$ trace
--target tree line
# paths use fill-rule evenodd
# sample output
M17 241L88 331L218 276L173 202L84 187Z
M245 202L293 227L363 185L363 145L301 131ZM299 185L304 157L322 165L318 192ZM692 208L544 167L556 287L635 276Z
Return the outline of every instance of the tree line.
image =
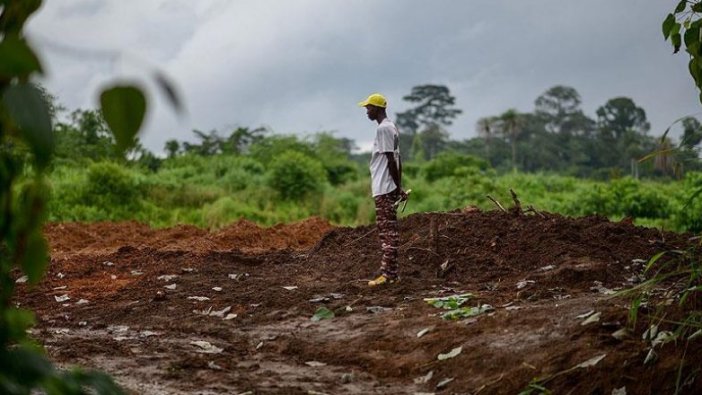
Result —
M444 151L481 158L498 171L549 172L588 178L607 179L627 175L635 177L655 177L680 175L685 171L702 169L698 153L702 135L702 124L691 115L678 120L683 130L679 143L667 136L652 136L645 110L628 97L615 97L598 107L594 118L584 114L581 98L575 87L556 85L535 99L533 112L523 112L510 108L500 114L484 116L475 123L475 137L462 140L451 139L448 129L462 112L447 85L418 85L402 99L411 105L408 110L394 114L400 131L400 146L406 163L429 161ZM99 110L76 110L59 120L57 114L66 111L51 94L45 93L50 98L52 113L55 119L56 157L68 160L77 158L125 160L141 164L153 170L158 169L162 159L138 142L124 154L114 149L114 139ZM194 130L192 141L167 140L163 150L167 158L182 155L245 155L255 145L289 143L291 148L304 151L304 139L288 136L283 140L271 130L261 127L238 127L228 132ZM313 144L321 142L335 147L333 152L362 163L367 159L367 153L358 153L354 140L322 132L310 137ZM640 161L652 153L651 160Z
M455 99L445 85L423 85L412 88L411 93L403 98L416 106L395 116L401 131L401 149L405 158L412 160L430 160L443 151L448 150L485 159L496 169L529 172L546 171L569 175L604 179L623 175L642 176L663 176L701 168L698 151L702 136L702 125L695 117L684 117L680 121L683 131L680 142L676 143L669 137L654 137L649 134L650 127L645 110L628 97L613 97L596 110L595 119L586 115L581 108L581 97L575 88L564 86L554 86L535 99L533 112L525 112L509 109L500 114L480 118L475 125L476 136L462 141L451 140L447 128L462 111L455 106ZM652 153L657 153L650 162L639 161Z

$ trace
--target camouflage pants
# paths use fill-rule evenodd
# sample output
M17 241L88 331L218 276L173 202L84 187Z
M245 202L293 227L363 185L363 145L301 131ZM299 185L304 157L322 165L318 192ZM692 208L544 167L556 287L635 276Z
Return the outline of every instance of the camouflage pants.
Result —
M399 194L394 191L390 193L374 197L376 209L376 221L380 242L382 254L381 267L381 271L386 277L395 278L398 276L398 260L399 232L396 208L393 204L399 199Z

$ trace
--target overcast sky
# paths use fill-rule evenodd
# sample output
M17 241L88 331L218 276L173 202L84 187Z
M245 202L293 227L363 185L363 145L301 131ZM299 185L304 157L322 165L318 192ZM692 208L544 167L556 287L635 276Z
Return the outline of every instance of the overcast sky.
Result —
M408 108L402 98L413 86L430 83L448 85L463 113L448 130L454 140L474 137L477 118L499 114L510 108L530 113L538 96L554 85L573 86L581 95L585 113L594 118L596 109L612 97L628 96L646 110L654 135L658 135L677 118L702 111L683 53L673 56L670 44L662 40L661 23L678 1L626 0L499 0L469 1L371 0L45 0L42 8L28 25L29 38L39 48L48 73L45 85L69 109L97 107L97 88L116 79L136 80L148 87L151 106L142 136L145 147L160 153L166 139L193 140L192 129L220 131L225 136L236 126L267 126L277 133L305 135L324 130L355 140L363 148L374 138L374 127L356 103L376 91L388 96L390 115ZM150 75L158 69L172 78L185 102L188 116L178 119L155 89Z

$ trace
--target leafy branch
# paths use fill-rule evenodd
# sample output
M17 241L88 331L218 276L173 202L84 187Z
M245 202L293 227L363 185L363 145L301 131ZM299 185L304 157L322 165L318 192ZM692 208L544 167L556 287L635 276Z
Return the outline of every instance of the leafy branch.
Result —
M700 91L700 100L702 103L702 29L702 2L698 0L694 1L685 0L681 0L677 5L672 13L669 13L663 22L662 29L664 39L670 41L674 49L674 53L678 53L684 42L686 52L690 55L689 67L689 71L694 80L696 85Z

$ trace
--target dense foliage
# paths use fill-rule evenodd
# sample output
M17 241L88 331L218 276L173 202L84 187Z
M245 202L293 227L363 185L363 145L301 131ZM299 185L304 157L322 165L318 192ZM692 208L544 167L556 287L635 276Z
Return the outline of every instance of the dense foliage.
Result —
M646 111L627 97L612 98L597 109L595 119L582 112L580 94L572 87L554 86L535 99L534 111L526 114L509 108L499 115L483 117L476 126L478 136L463 141L451 140L446 129L461 112L447 86L421 84L403 99L415 106L395 116L401 131L405 187L414 190L406 213L457 209L470 205L492 208L486 194L509 203L508 189L513 188L524 202L538 209L572 215L601 214L615 219L630 217L640 224L661 226L677 231L698 231L702 207L685 199L699 187L701 165L698 152L702 136L702 124L692 116L681 119L679 144L666 135L656 138L650 135ZM339 224L351 225L372 222L374 211L369 189L368 153L358 153L354 141L324 131L304 137L277 134L264 128L238 127L228 133L194 130L191 141L168 140L164 147L165 156L156 156L136 142L125 156L117 151L103 115L95 110L77 110L64 117L56 98L44 92L56 115L57 157L50 176L53 197L49 212L51 221L91 221L136 219L159 227L185 223L216 228L243 217L266 225L319 215ZM373 130L369 123L369 140Z
M698 88L702 91L702 40L700 35L702 27L702 4L700 1L680 0L673 11L667 15L662 25L662 31L665 39L670 41L673 47L674 53L678 53L684 43L686 53L690 58L688 67L689 72ZM702 92L699 99L702 103Z
M161 160L157 171L136 162L101 161L88 164L65 162L55 167L49 178L53 198L49 207L50 221L91 221L136 219L160 227L186 223L209 227L223 226L243 217L265 225L302 219L312 215L322 216L338 224L353 225L372 222L374 213L366 162L356 162L350 149L330 163L324 161L325 149L318 146L319 136L303 139L293 136L266 136L250 147L250 154L218 154L206 156L183 154ZM661 226L674 230L701 231L702 205L688 199L696 189L702 187L702 172L687 172L682 180L664 179L637 179L627 175L604 181L550 173L499 172L483 159L453 151L445 151L431 160L406 164L404 184L413 190L411 200L405 213L458 209L473 205L490 210L495 207L485 196L489 194L506 204L510 203L509 188L515 189L524 204L531 204L538 210L552 211L574 216L596 214L618 219L630 216L637 224ZM330 168L344 168L344 177L340 179ZM268 156L261 153L269 150L281 153ZM326 133L324 139L334 139Z

